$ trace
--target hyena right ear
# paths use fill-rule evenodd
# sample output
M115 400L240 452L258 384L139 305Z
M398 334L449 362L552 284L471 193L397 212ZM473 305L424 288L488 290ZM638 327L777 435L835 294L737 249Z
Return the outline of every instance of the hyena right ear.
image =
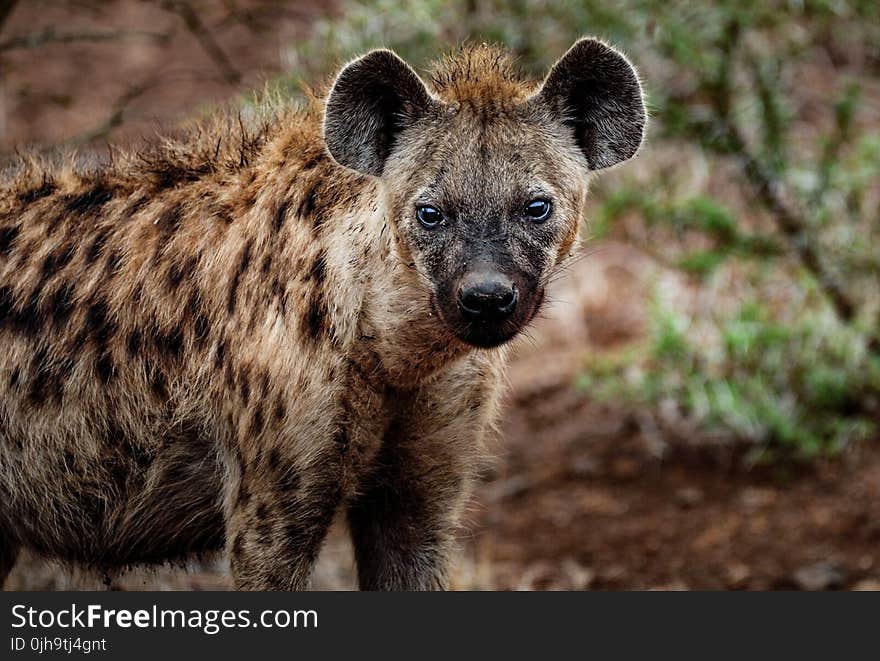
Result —
M634 68L622 54L601 42L594 39L584 38L575 43L551 69L532 102L572 129L575 141L584 154L591 169L596 170L609 167L632 157L642 143L646 121L646 113L640 81Z
M380 176L400 132L426 113L434 103L422 81L409 65L391 51L382 49L372 51L345 66L334 81L326 102L324 122L324 139L331 156L342 165L365 174Z

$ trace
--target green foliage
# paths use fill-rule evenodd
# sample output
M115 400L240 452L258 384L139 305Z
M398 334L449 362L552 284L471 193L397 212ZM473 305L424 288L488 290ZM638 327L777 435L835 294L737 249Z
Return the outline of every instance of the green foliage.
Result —
M717 200L703 195L678 199L659 191L625 186L607 194L593 214L593 237L598 238L605 235L617 220L628 214L637 213L648 227L662 226L674 232L673 240L682 248L681 253L668 261L683 271L701 277L708 277L729 258L758 259L781 256L785 250L776 237L741 230L732 212ZM711 242L711 247L687 249L688 238L698 235ZM646 250L653 250L648 246L642 246Z
M807 458L834 451L871 433L880 390L880 222L880 130L877 110L880 51L880 4L873 0L733 1L646 0L554 2L550 0L364 0L343 2L334 18L318 23L309 42L296 46L302 56L284 85L330 72L337 63L373 47L390 46L419 68L448 46L470 39L500 42L518 52L523 68L538 76L578 37L593 33L624 49L640 67L652 115L651 138L641 156L639 175L614 176L614 185L596 187L590 226L593 239L611 235L631 242L713 301L711 314L681 302L654 306L649 337L617 354L592 356L581 382L591 393L657 411L680 410L693 432L754 442L756 459ZM651 160L665 150L680 154L671 168ZM727 292L721 282L736 284Z
M623 397L641 406L653 407L663 400L675 402L677 407L664 413L669 428L684 433L694 429L711 430L713 435L753 442L752 460L766 462L783 458L804 460L833 453L875 432L875 424L867 417L855 414L867 393L880 390L880 360L869 360L863 337L827 315L809 316L794 326L778 323L772 311L756 300L743 303L733 315L718 320L714 328L719 337L707 346L696 341L690 332L693 321L656 303L654 307L650 346L620 356L591 358L580 385L598 397L615 401Z

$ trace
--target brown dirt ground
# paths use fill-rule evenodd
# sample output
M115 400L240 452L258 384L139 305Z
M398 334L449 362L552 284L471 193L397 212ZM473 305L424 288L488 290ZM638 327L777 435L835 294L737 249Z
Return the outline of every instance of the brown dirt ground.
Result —
M505 450L497 475L482 487L474 540L475 556L488 573L487 587L519 588L606 589L680 588L685 589L880 588L880 452L875 445L861 447L839 460L785 473L746 468L740 453L730 449L668 445L659 449L641 433L636 420L578 395L563 381L537 385L524 383L516 387L504 434Z
M745 468L739 450L665 438L635 413L592 400L573 386L584 353L612 347L643 333L647 285L653 274L648 260L626 246L610 242L577 264L552 293L557 302L518 349L512 365L510 394L495 452L498 458L477 491L452 583L462 589L665 589L880 588L880 446L863 445L837 461L785 473ZM67 30L140 29L172 34L162 44L145 38L116 43L58 45L1 53L0 150L7 153L16 145L31 143L44 146L76 141L103 124L128 83L162 75L162 83L148 89L126 108L122 123L107 133L112 141L124 141L206 105L229 99L283 69L284 47L304 32L318 10L308 1L208 3L205 21L244 78L234 85L217 79L216 66L178 20L149 5L135 1L60 3L40 0L21 4L4 27L0 40L56 25ZM131 573L113 581L120 589L217 589L229 586L223 561ZM102 577L73 573L36 558L23 557L9 581L12 589L70 589L102 587ZM340 525L332 532L316 572L315 588L346 589L354 585L351 553ZM234 5L245 9L235 17L222 8Z

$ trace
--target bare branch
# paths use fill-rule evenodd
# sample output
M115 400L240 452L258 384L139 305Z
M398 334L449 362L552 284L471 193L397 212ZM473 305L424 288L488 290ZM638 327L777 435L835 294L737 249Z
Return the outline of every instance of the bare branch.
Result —
M713 123L713 133L720 136L724 147L738 162L748 182L764 206L770 211L774 221L803 266L816 280L827 297L840 320L846 323L853 321L858 307L831 271L825 267L811 239L807 222L782 182L751 150L733 114L733 99L731 85L733 60L740 36L739 25L734 21L726 28L724 41L721 45L722 60L720 66L718 76L711 86L711 100L716 117Z
M122 125L126 111L131 103L158 85L160 81L156 78L149 78L141 82L130 85L115 101L108 117L98 126L69 141L72 145L81 145L107 138L113 130Z
M219 69L225 81L231 85L237 84L242 78L241 74L232 64L223 50L214 38L210 30L206 27L198 14L189 2L182 0L163 0L161 6L166 10L177 14L182 20L187 28L199 42L203 49Z
M746 177L762 202L772 214L777 226L789 242L803 265L816 279L822 289L828 297L839 318L845 322L852 322L858 308L838 281L823 264L810 238L807 226L801 214L789 197L783 186L762 163L749 152L744 139L738 127L731 123L726 123L725 129L726 137L736 152L736 156Z
M37 33L13 37L4 41L0 42L0 52L21 49L30 49L39 47L45 44L54 43L65 44L81 42L90 43L110 42L130 38L147 38L162 42L168 41L169 36L167 34L135 30L122 30L87 32L58 33L53 25Z

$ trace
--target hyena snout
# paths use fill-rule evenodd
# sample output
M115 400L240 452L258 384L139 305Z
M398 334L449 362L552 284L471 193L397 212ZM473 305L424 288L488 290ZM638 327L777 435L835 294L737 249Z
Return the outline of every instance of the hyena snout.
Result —
M503 321L510 317L516 309L519 299L518 288L509 277L497 272L488 271L472 273L465 276L459 285L457 296L459 310L465 319L474 322L495 323Z
M444 319L459 339L475 347L490 348L503 344L515 337L529 322L533 314L533 309L538 302L532 285L527 279L506 273L493 262L474 266L453 282L446 296L441 295L440 304Z

